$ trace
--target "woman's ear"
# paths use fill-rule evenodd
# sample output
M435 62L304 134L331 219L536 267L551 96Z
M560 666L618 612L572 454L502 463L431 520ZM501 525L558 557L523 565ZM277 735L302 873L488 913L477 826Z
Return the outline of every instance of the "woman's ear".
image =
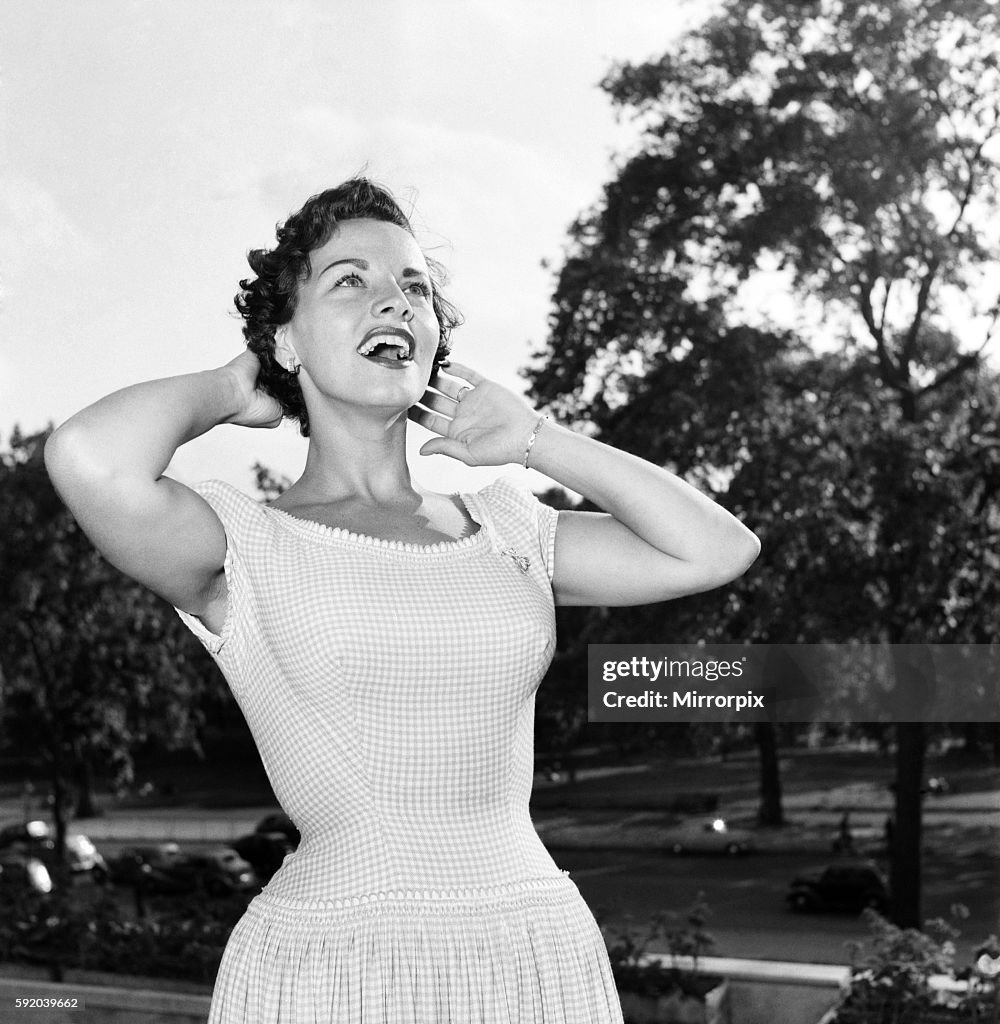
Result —
M275 333L275 360L290 373L297 373L301 363L289 338L287 325L282 325Z

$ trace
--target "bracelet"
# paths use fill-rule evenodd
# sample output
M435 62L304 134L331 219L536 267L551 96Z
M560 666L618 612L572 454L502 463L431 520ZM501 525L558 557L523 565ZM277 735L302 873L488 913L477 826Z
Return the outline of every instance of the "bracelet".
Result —
M538 432L543 423L550 418L548 415L541 415L536 422L529 437L524 453L522 465L524 469L528 469L529 456L536 440Z

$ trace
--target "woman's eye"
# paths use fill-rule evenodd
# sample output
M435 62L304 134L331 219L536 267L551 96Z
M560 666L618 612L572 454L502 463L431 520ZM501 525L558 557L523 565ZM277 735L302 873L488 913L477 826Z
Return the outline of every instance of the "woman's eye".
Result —
M334 288L343 286L352 287L363 286L363 281L358 274L352 272L344 275L335 281L333 285Z
M408 286L408 290L413 289L419 294L426 298L430 297L431 293L431 287L425 282L418 281L412 283Z

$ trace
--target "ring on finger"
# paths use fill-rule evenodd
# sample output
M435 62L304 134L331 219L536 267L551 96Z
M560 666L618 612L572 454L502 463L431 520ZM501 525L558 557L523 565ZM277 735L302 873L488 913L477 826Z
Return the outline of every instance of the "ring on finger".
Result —
M460 403L462 401L465 392L473 390L472 386L466 385L460 387L455 399L456 403Z

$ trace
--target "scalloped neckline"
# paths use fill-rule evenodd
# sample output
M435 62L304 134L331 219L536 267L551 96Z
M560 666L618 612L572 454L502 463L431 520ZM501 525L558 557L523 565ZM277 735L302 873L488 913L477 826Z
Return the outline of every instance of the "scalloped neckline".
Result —
M479 527L474 533L457 539L429 544L421 544L375 537L297 516L284 510L265 503L260 504L262 508L277 515L279 519L298 531L331 540L346 541L377 550L396 551L431 554L463 550L477 544L486 532L486 526L476 515L475 496L457 492L453 497L457 497L471 520Z

